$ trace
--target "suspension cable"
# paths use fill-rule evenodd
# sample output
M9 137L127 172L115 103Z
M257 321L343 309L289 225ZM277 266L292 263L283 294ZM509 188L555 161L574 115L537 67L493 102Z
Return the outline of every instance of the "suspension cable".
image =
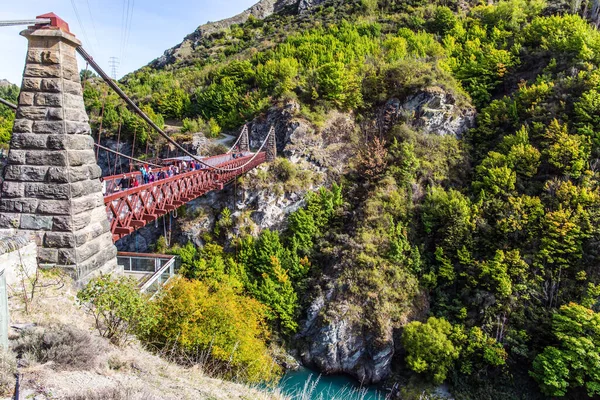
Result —
M240 134L235 142L230 148L227 152L226 154L228 154L232 152L234 150L241 140L241 139L244 134L244 133L248 133L248 129L247 124L245 124L243 129L242 130L241 134Z
M51 19L48 19L44 18L42 19L20 20L10 20L0 21L0 27L14 26L25 25L46 25L51 24Z
M106 147L98 144L93 144L99 149L101 149L112 153L130 160L135 161L142 164L146 164L150 165L154 167L163 168L163 166L145 161L129 156L126 155L119 152Z
M14 104L2 98L0 98L0 103L12 109L17 110L17 105Z
M117 152L119 149L120 143L120 139L122 123L120 121L118 130L117 147ZM114 175L116 175L117 169L117 163L121 166L121 161L119 158L117 161L117 157L119 156L115 156L115 162ZM121 168L121 174L122 172L122 166Z
M226 172L239 170L251 163L257 155L258 151L246 164L233 168L221 168L210 165L203 161L195 155L187 151L167 134L138 107L123 91L102 69L84 49L80 46L75 49L92 67L102 78L107 84L113 90L147 123L170 143L183 152L198 162L213 170ZM270 135L274 134L272 127L261 148L262 149L268 140Z

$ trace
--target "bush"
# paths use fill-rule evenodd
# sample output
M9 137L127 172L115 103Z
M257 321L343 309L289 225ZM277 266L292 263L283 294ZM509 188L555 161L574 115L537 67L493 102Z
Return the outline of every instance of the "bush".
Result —
M178 361L187 364L201 363L204 369L229 379L236 379L247 382L274 381L279 375L280 369L271 357L265 342L269 335L265 320L266 308L257 301L241 295L232 287L226 284L210 283L180 278L171 281L159 294L155 302L157 324L141 337L146 343L174 356Z
M103 352L99 343L87 332L73 326L61 324L44 327L36 327L22 330L13 349L23 361L30 362L45 363L52 362L53 369L60 370L89 370L95 367L97 356Z
M92 280L77 294L77 298L84 308L86 312L94 317L96 328L101 336L108 338L114 345L125 345L132 334L142 334L148 331L154 322L152 314L152 308L146 297L140 293L135 281L131 278L122 277L115 279L110 275L103 275Z

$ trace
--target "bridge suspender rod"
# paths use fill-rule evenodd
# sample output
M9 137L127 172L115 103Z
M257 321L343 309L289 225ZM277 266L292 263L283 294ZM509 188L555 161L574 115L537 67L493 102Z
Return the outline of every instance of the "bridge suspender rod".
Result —
M136 113L146 122L170 143L183 152L200 163L213 170L226 172L231 171L235 171L243 168L247 165L251 163L260 151L254 154L254 156L243 165L235 168L223 168L215 167L206 163L195 155L189 152L171 138L148 117L118 86L101 68L85 50L80 46L75 49L103 79ZM261 147L262 148L267 141L270 135L273 134L272 129Z
M2 98L0 98L0 104L2 104L10 108L16 110L18 106Z
M125 155L119 152L103 146L98 144L93 144L99 149L101 149L106 151L112 153L130 160L135 161L142 164L146 164L155 167L162 168L163 166L152 163L145 161L132 157Z
M0 27L10 26L29 25L46 25L51 24L51 20L49 19L34 19L30 20L10 20L0 21Z

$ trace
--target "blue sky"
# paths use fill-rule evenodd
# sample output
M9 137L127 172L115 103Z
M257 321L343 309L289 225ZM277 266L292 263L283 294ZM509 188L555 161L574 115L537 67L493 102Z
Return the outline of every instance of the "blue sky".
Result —
M118 77L139 68L161 55L167 49L181 42L183 37L195 30L198 26L209 21L215 21L235 15L253 5L257 0L83 0L4 0L0 12L0 20L29 19L48 12L53 12L69 23L71 32L83 41L83 46L110 75L109 58L115 57L119 58ZM24 27L0 27L0 51L3 56L0 65L0 76L20 86L27 45L27 40L18 34ZM133 9L128 40L125 39L123 18L129 2L129 9ZM75 8L83 26L83 30L77 18ZM80 59L80 69L86 67Z

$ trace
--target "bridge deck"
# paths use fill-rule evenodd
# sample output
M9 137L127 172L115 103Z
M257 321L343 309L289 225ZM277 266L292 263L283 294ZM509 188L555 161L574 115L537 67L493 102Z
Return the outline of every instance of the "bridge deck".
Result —
M246 153L242 156L234 159L230 153L209 158L210 165L214 164L221 170L215 170L207 168L188 172L154 182L114 193L108 193L103 197L114 242L178 208L184 204L197 198L213 190L220 190L229 182L246 172L265 162L267 158L266 152L260 152L254 157L254 153ZM109 177L106 179L113 179L117 177Z

